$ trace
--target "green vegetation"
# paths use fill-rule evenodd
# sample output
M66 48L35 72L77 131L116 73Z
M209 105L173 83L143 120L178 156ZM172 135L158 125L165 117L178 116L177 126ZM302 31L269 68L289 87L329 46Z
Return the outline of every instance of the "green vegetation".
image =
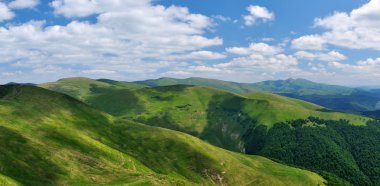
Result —
M358 126L350 125L349 121L343 120L338 121L326 120L322 120L311 116L308 120L297 120L276 124L268 131L267 135L262 135L260 141L259 150L256 146L252 146L256 153L268 157L275 159L281 162L306 168L317 172L324 176L328 179L330 184L335 183L339 185L343 185L348 182L355 185L380 185L380 122L370 121L367 126Z
M200 78L177 79L169 78L161 78L161 79L136 82L137 83L154 87L159 86L177 85L181 84L208 87L226 91L239 94L243 94L257 92L270 92L314 103L331 109L343 111L354 112L370 111L373 110L380 109L380 96L379 91L369 91L341 86L329 85L312 82L304 79L294 79L271 81L267 81L249 84L247 83L238 83L216 80Z
M142 88L147 86L138 84L126 82L122 82L104 79L94 80L87 78L79 77L74 78L65 78L53 83L49 83L41 84L40 87L52 90L58 92L62 92L80 100L84 100L84 99L92 94L97 93L106 92L123 89L130 89L132 90Z
M242 136L257 125L263 125L269 128L275 123L298 119L305 119L310 116L314 116L333 120L346 119L351 121L356 125L365 125L368 118L355 115L328 111L319 106L302 101L267 93L255 93L242 96L210 88L182 85L135 89L112 89L104 90L104 85L99 86L91 81L91 85L82 86L82 92L87 92L86 96L81 97L85 102L101 110L120 118L124 118L147 124L184 132L200 138L210 143L230 150L244 152L245 146ZM79 84L77 83L70 83L58 88L59 91L69 94L71 89L70 84ZM48 83L47 87L52 87Z
M226 149L264 156L292 166L296 166L314 171L325 177L331 185L379 185L380 153L379 124L365 117L357 115L338 112L310 103L269 93L258 92L239 95L215 89L186 85L174 85L170 86L149 87L136 89L121 89L106 91L98 91L96 86L91 87L93 91L84 98L87 103L118 118L180 131L193 135L212 144Z
M363 112L363 115L365 115L369 117L375 118L376 119L380 119L380 110L375 110L377 111L369 111Z
M239 94L243 93L247 93L260 91L259 87L257 87L251 84L238 83L225 81L211 79L201 78L189 78L185 79L163 78L159 78L161 79L157 79L142 81L135 82L135 83L145 85L152 87L164 86L181 85L190 85L206 87L222 90L230 92Z
M148 126L123 119L117 119L109 115L96 110L68 96L31 86L0 86L0 184L29 185L122 185L126 184L137 185L283 185L323 185L324 180L314 173L276 163L260 156L252 156L235 153L212 146L192 136L171 130Z

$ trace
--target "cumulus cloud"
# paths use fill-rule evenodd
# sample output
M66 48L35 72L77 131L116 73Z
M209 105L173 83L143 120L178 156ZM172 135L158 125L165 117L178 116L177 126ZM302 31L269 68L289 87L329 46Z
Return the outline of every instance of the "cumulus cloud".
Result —
M279 53L270 55L268 54L253 54L245 56L234 58L229 61L215 64L211 65L205 65L191 66L180 68L174 71L165 72L164 75L169 75L181 77L196 76L216 78L220 79L240 81L247 82L257 81L261 80L278 78L279 76L283 77L287 77L302 73L302 71L298 66L298 60L294 56Z
M253 71L260 70L267 72L271 71L275 73L280 71L289 70L290 65L291 66L295 66L299 63L298 62L296 58L290 55L281 54L277 54L272 56L266 56L258 54L252 54L252 55L245 57L236 58L229 62L215 65L215 67L223 68L227 68L232 69L230 68L242 69L250 71L253 70Z
M207 60L213 60L226 58L226 55L225 55L221 53L209 51L195 51L185 54L181 54L165 57L161 58L167 60L186 60L190 59Z
M331 62L330 61L329 66L348 72L353 73L358 73L364 75L369 74L373 75L380 76L380 58L375 59L371 58L368 59L359 61L355 64L349 64L337 62Z
M260 54L263 55L270 55L277 54L283 51L284 50L280 47L276 46L272 46L265 43L251 43L248 48L242 47L236 47L226 48L226 51L233 54L242 55Z
M143 0L139 1L129 0L124 1L116 0L79 1L67 0L55 0L51 4L56 14L75 19L66 25L45 25L45 21L32 21L19 25L10 24L0 27L0 52L0 62L11 67L16 67L32 73L38 73L34 69L49 65L73 69L64 74L57 72L56 76L71 74L76 75L96 74L100 75L115 71L115 76L122 74L126 76L140 79L152 77L151 74L169 66L173 68L179 64L175 61L167 62L160 60L168 56L179 54L187 54L186 58L206 58L213 59L224 58L223 54L202 50L207 47L221 45L224 41L218 37L209 38L203 35L214 25L212 19L200 14L193 14L185 7L153 5L150 1ZM76 18L91 15L97 15L94 23L76 20ZM54 75L47 78L56 78Z
M325 38L324 38L319 35L306 35L308 36L303 36L292 41L292 48L296 49L307 50L324 50L325 48L326 41Z
M332 15L324 18L317 18L315 21L314 26L326 29L327 31L321 34L303 36L292 41L293 48L301 49L305 50L309 49L314 50L319 50L325 48L327 44L354 49L369 49L380 50L380 24L378 20L380 20L380 0L370 0L368 3L358 8L353 10L349 13L343 12L336 12Z
M305 51L299 51L295 53L295 56L299 59L307 60L311 61L316 60L329 62L346 60L347 58L346 56L336 51L331 51L327 53L313 53Z
M39 4L39 0L13 0L15 1L11 1L8 5L10 8L15 9L22 9L33 8Z
M275 19L275 15L274 13L269 11L266 7L256 6L250 5L247 9L249 12L249 14L243 17L245 22L246 27L247 26L251 26L255 24L259 21L263 21L264 23L268 21L272 21Z
M7 5L1 2L0 3L0 22L4 22L3 21L12 19L15 15L9 8Z

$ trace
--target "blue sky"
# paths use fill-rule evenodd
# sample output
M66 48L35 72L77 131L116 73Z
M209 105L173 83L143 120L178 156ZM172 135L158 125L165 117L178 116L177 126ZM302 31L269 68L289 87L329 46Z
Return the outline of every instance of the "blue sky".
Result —
M266 80L294 78L304 78L319 82L355 86L363 86L380 85L380 0L341 0L319 1L289 0L285 1L267 0L138 0L0 0L0 83L12 82L30 82L37 83L51 81L66 77L81 76L96 78L106 78L129 81L163 77L185 78L190 77L202 77L241 82L256 82Z

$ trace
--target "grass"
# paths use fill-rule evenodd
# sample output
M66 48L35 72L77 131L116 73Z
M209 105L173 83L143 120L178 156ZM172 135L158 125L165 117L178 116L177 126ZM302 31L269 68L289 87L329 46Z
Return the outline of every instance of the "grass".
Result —
M121 118L117 118L99 111L68 96L35 87L21 86L2 86L0 90L0 154L0 184L41 185L193 185L311 185L324 185L324 179L314 173L280 164L259 156L250 156L232 152L210 145L195 137L179 132L161 128L144 125ZM171 99L169 94L162 99Z
M175 85L193 85L207 87L239 94L247 94L257 92L270 92L315 103L331 109L354 113L360 113L364 111L371 111L380 109L378 104L380 100L379 93L352 88L340 86L322 84L313 82L303 79L294 79L271 81L267 81L256 83L238 83L218 80L201 78L173 79L175 78L159 78L161 79L156 79L137 82L136 83L153 87Z
M76 77L74 78L68 78L62 79L56 82L50 83L41 84L40 87L41 87L59 92L63 92L66 94L76 98L83 101L89 96L95 93L103 93L123 89L128 89L133 90L145 87L147 86L133 83L114 81L105 79L95 80L87 78L81 77Z
M287 121L301 119L305 119L311 116L322 118L328 120L336 120L343 119L350 120L352 124L357 125L365 125L369 118L358 115L346 113L339 112L329 111L320 106L300 100L285 97L273 94L267 93L255 93L251 94L247 94L246 97L252 100L245 104L245 110L251 117L258 118L260 122L265 124L271 127L274 123ZM261 109L256 109L259 107Z
M0 186L17 186L21 185L21 184L14 180L6 176L4 176L0 174Z
M93 83L83 85L75 79L69 79L72 83L63 82L44 85L42 87L56 87L51 90L57 90L64 93L71 94L66 89L71 90L72 84L79 84L82 92L88 92L83 96L78 98L99 109L119 118L123 118L132 120L146 124L172 129L190 134L206 141L210 143L233 151L244 152L244 148L243 136L249 130L257 125L263 125L268 129L278 122L282 122L299 119L305 119L311 116L332 120L346 119L351 121L354 125L365 125L369 118L356 115L330 111L325 111L323 107L303 101L267 93L256 93L240 95L209 88L186 85L163 86L151 88L139 88L135 89L119 87L117 89L103 88L106 86ZM172 79L161 79L165 82L172 82Z

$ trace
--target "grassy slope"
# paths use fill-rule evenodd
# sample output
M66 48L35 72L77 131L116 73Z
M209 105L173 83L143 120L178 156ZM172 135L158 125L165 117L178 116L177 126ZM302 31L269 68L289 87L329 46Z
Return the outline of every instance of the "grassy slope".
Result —
M59 80L57 82L42 84L39 86L41 87L59 92L63 92L67 94L80 100L84 100L87 97L94 93L104 93L110 91L122 89L130 89L132 90L142 88L147 86L144 85L126 82L122 82L109 80L105 79L95 80L87 78L79 77L73 78L67 78ZM93 92L94 86L98 92Z
M320 106L300 100L285 97L273 94L267 93L254 93L246 95L249 98L256 100L262 100L266 102L266 104L253 104L247 105L246 110L249 114L250 112L252 117L262 117L261 121L264 123L272 124L274 123L298 119L304 119L311 116L333 120L345 119L350 120L353 124L358 125L365 125L366 121L368 121L368 118L352 114L337 112L330 111ZM262 109L257 109L258 106Z
M242 93L263 92L270 92L279 94L294 98L300 99L318 104L332 109L353 112L357 112L380 109L380 99L379 94L375 91L371 92L342 86L329 85L317 83L302 79L294 79L271 81L266 81L252 84L244 83L227 82L225 81L201 78L176 79L170 78L163 78L159 79L136 82L141 84L155 87L156 86L163 86L183 84L190 85L194 85L214 88L240 94Z
M260 89L252 84L238 83L226 81L216 80L215 79L197 78L178 79L172 78L161 78L159 79L155 79L135 82L135 83L145 85L152 87L162 86L181 85L191 85L207 87L213 88L226 91L240 94L241 93L255 92L260 91Z
M6 176L0 174L0 185L5 186L16 186L21 185L20 183Z
M196 138L182 133L144 125L124 120L116 120L111 116L93 109L67 96L34 87L12 86L0 87L0 154L0 183L19 183L27 185L60 184L78 185L89 184L102 184L115 185L129 183L138 185L211 184L252 185L313 185L322 184L323 179L314 173L282 165L258 156L247 156L227 151L210 145Z
M175 86L167 86L151 88L144 88L135 90L125 89L120 89L112 91L104 92L102 87L92 86L92 93L87 95L84 100L95 107L116 116L130 119L147 124L176 130L188 133L201 138L213 144L230 150L239 151L244 151L244 145L241 139L245 133L257 123L266 126L270 128L274 123L298 119L303 119L313 116L328 119L347 119L358 125L364 125L368 118L355 115L325 111L322 107L302 101L266 93L257 93L241 96L214 89L181 85ZM86 86L82 86L84 92L90 92L90 90L86 90ZM65 93L63 88L58 90ZM43 87L51 87L51 85L45 86ZM64 87L70 87L65 84Z
M192 85L208 87L214 88L240 94L243 93L261 92L262 91L282 93L296 93L301 95L305 94L308 95L312 94L323 95L350 94L355 91L355 89L341 86L329 85L317 83L302 79L294 79L271 81L267 81L256 83L239 83L219 80L203 78L189 78L185 79L165 78L159 78L161 79L156 79L134 82L136 83L146 85L153 87L161 86L180 85L178 84L187 85Z
M281 93L296 93L300 95L338 95L336 94L343 95L350 94L354 92L355 90L354 88L350 88L342 86L330 85L325 84L317 83L303 79L286 79L288 80L266 81L253 84L255 86L259 88L260 90Z

